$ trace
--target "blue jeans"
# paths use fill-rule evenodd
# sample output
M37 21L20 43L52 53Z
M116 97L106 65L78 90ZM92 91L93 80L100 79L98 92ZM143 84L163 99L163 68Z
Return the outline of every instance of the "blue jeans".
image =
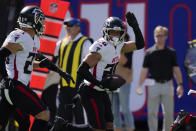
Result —
M112 105L112 109L114 117L114 128L122 128L122 121L120 113L120 105L121 107L124 118L124 121L127 129L135 129L134 120L132 113L129 109L129 101L130 89L131 85L130 83L125 85L124 85L120 88L120 92L113 92L110 97L111 99Z

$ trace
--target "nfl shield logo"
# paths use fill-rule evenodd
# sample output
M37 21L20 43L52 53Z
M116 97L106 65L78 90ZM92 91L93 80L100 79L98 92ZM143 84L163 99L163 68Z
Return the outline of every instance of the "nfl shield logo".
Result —
M51 3L49 9L50 12L52 13L56 13L58 9L58 5L55 3Z

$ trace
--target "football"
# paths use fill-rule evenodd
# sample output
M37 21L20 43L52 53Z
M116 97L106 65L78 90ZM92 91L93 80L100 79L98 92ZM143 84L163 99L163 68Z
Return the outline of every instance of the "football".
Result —
M126 83L126 80L119 75L115 74L109 74L105 76L102 80L102 82L103 86L111 91L117 90L119 88Z

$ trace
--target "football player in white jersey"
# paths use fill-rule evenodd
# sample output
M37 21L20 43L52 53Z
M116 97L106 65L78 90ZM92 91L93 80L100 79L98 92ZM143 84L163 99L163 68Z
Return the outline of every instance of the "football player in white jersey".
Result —
M136 41L132 41L124 42L124 38L126 31L123 22L117 17L110 17L105 20L103 27L103 37L94 42L94 44L89 48L90 52L84 59L80 65L78 69L78 75L82 78L80 79L85 79L85 84L82 85L80 90L82 98L82 103L86 110L88 118L90 124L94 129L96 131L113 131L113 117L111 109L111 103L109 99L108 95L106 91L109 90L116 90L109 87L111 86L102 82L103 78L108 74L113 74L119 59L120 52L130 52L138 49L142 49L144 47L145 43L137 21L133 13L129 12L126 15L127 22L133 29L135 35ZM118 88L120 87L116 87L116 89Z
M31 73L33 68L44 67L57 72L66 79L72 79L69 74L63 71L53 64L45 57L37 53L40 47L39 36L44 30L44 24L45 16L43 12L39 7L35 6L26 6L21 10L18 20L19 28L11 32L7 37L3 45L0 49L0 73L2 77L0 88L1 89L0 93L0 130L4 129L7 123L9 117L13 114L11 113L20 110L25 111L25 113L33 115L35 118L34 122L32 126L31 131L48 131L48 127L49 113L46 109L46 107L40 99L28 86L31 77ZM37 60L34 59L37 57Z

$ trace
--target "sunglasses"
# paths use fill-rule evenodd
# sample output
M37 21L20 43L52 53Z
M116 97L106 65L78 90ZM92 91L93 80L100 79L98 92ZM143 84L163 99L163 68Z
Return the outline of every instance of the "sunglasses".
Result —
M71 24L66 24L67 27L73 27L75 25Z
M165 35L155 35L155 37L160 38L161 37L165 37Z

